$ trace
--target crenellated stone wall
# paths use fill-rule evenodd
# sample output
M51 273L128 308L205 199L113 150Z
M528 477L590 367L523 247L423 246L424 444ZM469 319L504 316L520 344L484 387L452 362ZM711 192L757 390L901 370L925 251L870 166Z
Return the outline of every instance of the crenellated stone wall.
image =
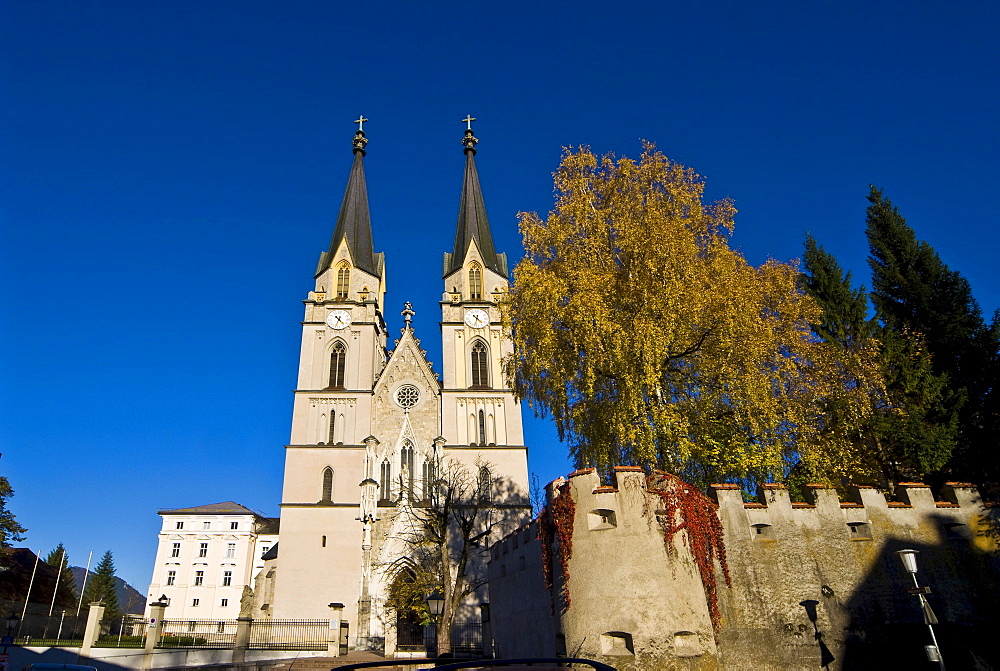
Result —
M613 486L603 486L594 470L575 471L567 480L575 506L567 582L563 583L556 546L552 562L553 588L545 589L537 520L494 545L490 567L490 597L499 654L508 657L565 654L601 660L620 669L884 669L927 664L922 646L930 641L917 598L906 591L913 583L895 552L908 547L919 551L919 582L933 589L928 599L941 623L935 627L943 654L952 668L976 668L977 663L999 664L996 641L1000 567L993 538L986 533L998 510L984 506L975 487L960 483L945 484L938 502L927 485L901 482L894 502L874 488L854 487L843 502L832 487L807 485L807 503L792 502L783 485L762 485L756 502L745 502L737 485L714 485L708 495L718 503L732 584L728 588L717 564L720 625L714 630L701 578L682 532L676 535L669 554L655 513L662 507L658 496L647 491L645 474L633 467L615 468ZM550 501L560 494L561 478L548 487Z

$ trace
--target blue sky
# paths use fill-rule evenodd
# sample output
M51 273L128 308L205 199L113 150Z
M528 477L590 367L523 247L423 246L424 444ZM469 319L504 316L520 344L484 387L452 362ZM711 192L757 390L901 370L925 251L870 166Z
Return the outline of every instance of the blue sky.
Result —
M440 361L438 330L441 254L452 245L462 169L462 117L477 116L478 164L498 249L520 258L516 213L551 209L551 177L563 146L589 144L597 153L638 154L642 138L706 176L709 198L733 197L740 211L733 241L752 262L799 257L807 230L866 282L864 216L868 183L879 185L946 262L966 276L987 315L1000 305L996 229L999 5L994 2L507 2L503 3L171 2L13 0L0 5L0 367L2 472L17 491L9 505L29 531L26 545L46 552L62 540L77 565L112 548L122 577L145 592L154 559L158 509L232 500L276 516L296 368L302 307L318 254L329 241L351 159L352 118L369 117L367 171L376 249L387 254L389 327L398 329L403 301L414 302L416 327L432 361ZM548 421L527 422L531 470L547 481L569 468Z

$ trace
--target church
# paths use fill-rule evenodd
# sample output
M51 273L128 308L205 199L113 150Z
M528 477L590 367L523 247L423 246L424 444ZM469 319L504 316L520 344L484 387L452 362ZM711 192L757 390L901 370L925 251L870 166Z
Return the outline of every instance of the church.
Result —
M262 557L243 562L254 569L224 586L232 591L224 610L198 595L203 590L218 596L225 574L213 561L212 536L190 541L199 547L184 548L185 539L175 540L165 516L149 595L165 594L170 602L165 617L269 617L279 619L318 619L330 617L330 603L342 603L352 642L379 640L395 625L385 606L388 590L408 564L409 506L427 498L439 464L457 463L503 490L505 527L513 528L529 520L528 474L520 408L502 372L501 359L512 350L501 328L498 304L508 285L507 256L495 250L475 162L477 140L468 117L463 142L465 165L453 251L444 253L441 306L442 376L433 370L412 327L412 311L406 302L401 336L391 342L385 320L386 276L392 260L375 251L364 167L367 141L361 117L352 143L353 157L345 193L328 248L320 254L311 289L305 294L299 366L285 466L277 543ZM204 551L198 575L171 565L171 553L187 554ZM469 600L467 612L486 595L477 593ZM240 543L252 552L260 543ZM182 510L196 515L205 506ZM192 611L191 603L212 606Z

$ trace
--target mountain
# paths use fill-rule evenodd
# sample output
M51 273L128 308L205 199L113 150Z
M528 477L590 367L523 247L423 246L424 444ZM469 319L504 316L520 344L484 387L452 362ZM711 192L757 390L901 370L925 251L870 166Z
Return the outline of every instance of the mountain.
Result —
M120 578L116 576L115 581L116 590L119 606L123 612L130 613L143 614L146 603L146 598L137 590ZM85 573L86 569L79 567L69 567L74 579L78 594L82 588Z

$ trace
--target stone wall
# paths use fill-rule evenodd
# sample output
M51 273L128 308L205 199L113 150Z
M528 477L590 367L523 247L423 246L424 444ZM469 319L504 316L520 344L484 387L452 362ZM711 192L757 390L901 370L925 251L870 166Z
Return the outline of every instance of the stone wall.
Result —
M736 485L715 485L708 494L718 502L732 583L728 588L717 565L721 623L713 628L701 579L681 531L668 554L656 515L660 499L647 491L645 475L632 467L616 469L614 486L602 486L595 471L577 471L568 480L575 511L567 582L563 584L558 559L553 559L553 588L545 589L537 521L494 545L490 567L490 594L498 649L503 656L547 655L559 652L601 660L621 669L842 669L891 668L926 664L922 645L930 641L916 597L905 592L912 582L895 552L908 547L919 551L919 584L932 586L928 599L941 623L936 628L942 652L952 668L975 668L981 660L998 666L996 638L999 565L995 543L985 532L995 509L984 507L974 487L954 482L942 488L943 501L935 501L929 488L919 483L900 484L896 502L872 488L853 487L849 500L840 501L835 490L818 485L807 486L807 503L793 503L782 485L763 485L755 502L745 502ZM550 503L561 482L549 486Z

